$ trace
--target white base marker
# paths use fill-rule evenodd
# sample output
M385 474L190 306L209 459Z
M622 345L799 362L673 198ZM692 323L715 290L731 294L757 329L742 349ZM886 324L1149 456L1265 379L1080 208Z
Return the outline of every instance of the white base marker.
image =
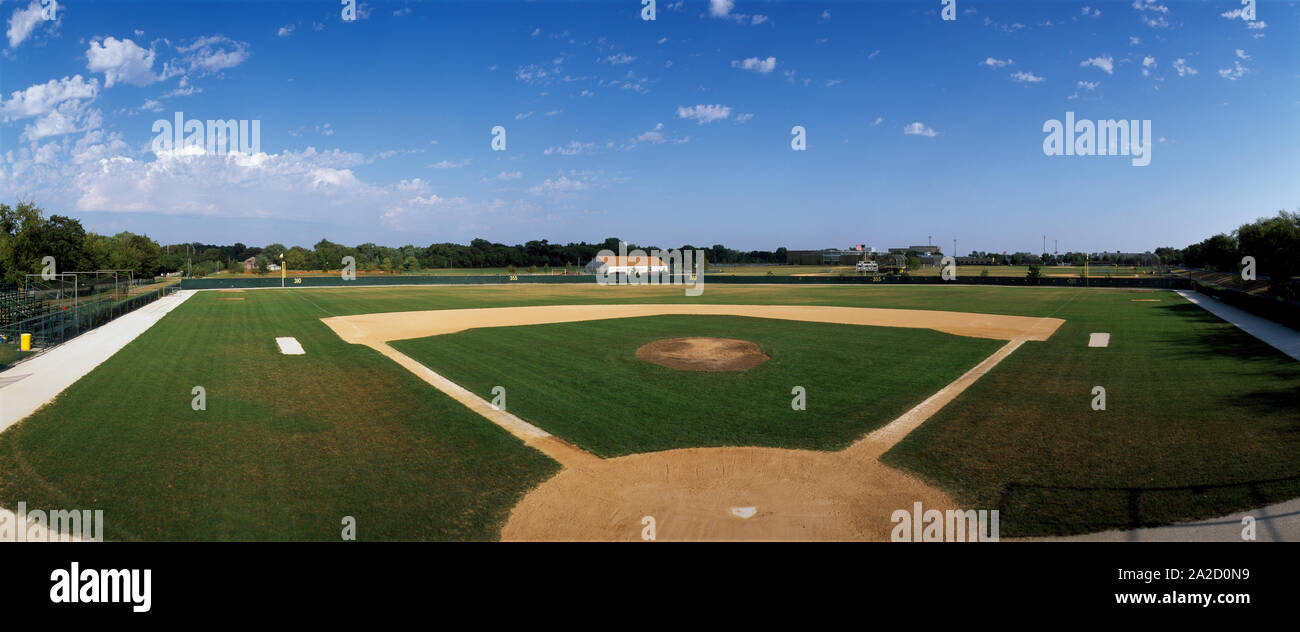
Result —
M1110 338L1110 333L1090 333L1090 339L1089 337L1088 347L1108 347Z
M282 354L287 355L304 355L305 351L299 342L293 337L277 337L275 340Z
M756 507L732 507L729 513L744 519L748 519L757 513Z

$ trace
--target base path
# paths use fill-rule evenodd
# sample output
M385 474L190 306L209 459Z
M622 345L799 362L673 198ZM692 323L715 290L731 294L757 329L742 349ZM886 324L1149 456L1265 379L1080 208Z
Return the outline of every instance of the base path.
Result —
M1179 295L1193 303L1295 359L1300 361L1300 332L1267 319L1260 317L1197 292L1189 291L1176 291Z
M183 290L153 302L97 328L80 335L46 352L24 361L0 373L0 432L25 418L117 352L190 297L195 291Z
M369 314L321 319L345 341L367 345L388 356L430 384L564 465L564 470L532 491L514 508L501 536L506 540L641 540L647 517L653 519L657 540L887 540L892 527L891 513L920 501L926 508L957 509L947 494L904 472L879 463L879 457L1028 340L1047 340L1064 321L1060 319L933 311L811 306L647 304L643 305L565 305ZM512 326L671 314L742 316L858 325L927 328L954 334L1009 341L998 351L897 419L838 452L741 447L680 449L603 460L502 410L386 344L391 340L426 337L481 327Z

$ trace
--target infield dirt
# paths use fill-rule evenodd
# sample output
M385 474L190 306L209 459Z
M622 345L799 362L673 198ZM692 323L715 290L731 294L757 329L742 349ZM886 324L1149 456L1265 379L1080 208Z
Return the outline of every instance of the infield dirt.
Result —
M1057 319L939 311L810 306L648 304L644 305L565 305L364 314L321 319L346 341L375 348L435 387L565 465L564 470L532 491L514 508L502 533L502 540L642 540L648 518L653 519L656 540L888 540L892 528L891 515L897 509L910 510L914 502L939 510L958 508L946 493L908 474L879 463L880 456L1028 340L1047 340L1064 321ZM665 314L731 315L861 325L928 328L959 335L1008 340L1002 348L897 419L838 452L743 447L681 449L602 460L495 406L387 345L390 340L425 337L480 327L514 326ZM756 508L750 517L740 517L732 508Z

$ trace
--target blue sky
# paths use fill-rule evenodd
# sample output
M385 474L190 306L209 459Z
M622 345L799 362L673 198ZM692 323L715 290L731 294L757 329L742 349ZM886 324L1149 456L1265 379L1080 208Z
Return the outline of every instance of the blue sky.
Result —
M877 248L932 242L961 250L1038 251L1045 233L1049 249L1143 251L1164 245L1183 246L1260 216L1300 207L1300 10L1294 2L1260 0L1254 21L1240 19L1240 1L1004 2L956 0L956 20L942 20L940 0L885 2L657 1L655 21L642 21L640 0L589 2L361 2L357 21L344 22L339 2L63 2L52 21L39 19L41 0L0 0L0 200L33 199L49 212L77 216L90 230L143 232L161 241L311 244L323 237L340 243L428 244L445 241L598 241L610 236L661 246L725 244L736 249L816 248L864 243ZM1127 156L1046 156L1043 125L1071 110L1078 119L1150 119L1153 139L1149 165L1135 168ZM177 111L188 120L260 120L259 155L150 150L155 120L172 121ZM807 151L791 150L791 128L806 128ZM492 127L506 129L506 151L492 151Z

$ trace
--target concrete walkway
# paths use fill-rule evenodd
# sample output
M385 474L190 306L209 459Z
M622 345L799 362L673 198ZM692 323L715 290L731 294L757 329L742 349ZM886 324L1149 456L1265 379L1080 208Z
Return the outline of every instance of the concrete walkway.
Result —
M1300 332L1232 306L1226 304L1206 295L1193 291L1180 290L1176 292L1189 301L1197 305L1295 359L1300 361Z
M1074 536L1054 538L1029 538L1035 540L1093 541L1128 541L1132 542L1151 541L1171 542L1180 541L1197 541L1238 542L1247 541L1242 537L1244 528L1243 517L1250 516L1254 518L1255 541L1282 542L1300 542L1300 498L1208 520L1132 530L1114 530Z
M192 295L194 290L183 290L158 300L12 367L0 373L0 432L28 416L124 347Z

